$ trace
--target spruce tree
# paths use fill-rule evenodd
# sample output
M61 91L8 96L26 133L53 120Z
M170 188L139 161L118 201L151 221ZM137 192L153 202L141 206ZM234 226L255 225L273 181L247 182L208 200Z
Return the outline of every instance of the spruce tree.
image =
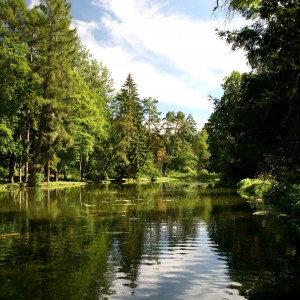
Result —
M116 163L115 170L118 179L121 179L125 177L133 178L137 178L141 168L145 162L146 158L146 144L147 140L145 127L143 125L143 108L138 93L137 87L132 78L131 74L129 74L119 94L117 95L115 103L115 113L113 129Z
M34 106L33 121L34 126L33 145L33 163L31 169L31 184L34 184L35 178L37 172L43 172L46 166L47 181L49 181L51 167L55 167L57 160L57 153L61 148L67 144L70 138L65 129L64 122L68 112L68 99L67 94L70 77L69 74L75 60L77 41L75 30L70 29L71 21L71 14L70 16L71 5L64 0L41 0L39 5L32 9L28 26L31 33L31 40L29 41L31 52L31 56L32 78L31 83L33 92L31 96L31 107Z

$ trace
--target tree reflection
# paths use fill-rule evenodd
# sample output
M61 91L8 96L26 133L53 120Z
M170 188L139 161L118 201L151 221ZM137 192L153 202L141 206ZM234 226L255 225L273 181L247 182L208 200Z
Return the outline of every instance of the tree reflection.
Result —
M282 299L290 296L291 300L299 289L300 280L299 273L300 265L299 250L299 231L294 227L289 225L289 220L273 216L254 216L250 213L246 215L242 205L234 205L232 206L213 206L212 216L214 221L208 224L208 231L211 238L218 246L218 252L225 257L228 264L230 277L236 282L240 282L243 285L239 288L240 294L249 299Z
M133 294L139 289L142 268L146 266L159 266L166 255L185 255L191 252L191 243L195 242L199 247L199 224L206 224L205 228L201 225L202 231L207 228L209 236L216 246L213 250L226 259L228 274L233 281L242 284L238 288L241 295L251 299L258 299L263 295L269 295L276 299L276 295L290 294L298 288L299 278L299 253L295 247L298 237L296 233L286 229L281 221L273 218L258 218L252 215L248 205L232 191L215 189L193 184L167 184L144 186L107 186L86 189L76 188L50 191L38 190L26 190L9 194L0 194L0 230L2 247L0 249L0 279L1 285L0 298L31 299L99 299L119 293ZM280 284L284 286L279 294L270 291L273 286ZM185 278L188 285L192 284L189 279Z

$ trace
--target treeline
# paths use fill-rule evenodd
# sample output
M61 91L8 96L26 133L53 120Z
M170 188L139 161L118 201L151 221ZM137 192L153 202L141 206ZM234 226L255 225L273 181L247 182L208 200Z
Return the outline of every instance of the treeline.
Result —
M239 12L249 21L250 25L234 31L219 31L220 36L232 45L233 50L241 48L246 51L248 62L252 69L251 72L242 74L235 72L225 79L223 86L224 94L221 99L212 99L214 106L214 112L206 125L211 153L211 168L232 178L236 181L247 177L252 178L260 176L263 180L268 179L274 183L270 199L279 202L293 211L300 210L300 101L299 97L300 71L300 1L280 0L272 0L230 1L224 0L223 7L227 7L228 15Z
M28 9L24 0L0 0L0 180L27 182L32 186L44 181L64 179L80 180L84 178L96 181L109 178L119 179L126 178L165 176L171 171L196 173L206 166L209 155L206 142L207 134L205 130L198 132L194 119L181 112L168 112L163 118L157 110L157 100L150 97L146 99L139 99L137 86L129 74L120 92L115 93L109 70L93 58L82 44L75 30L71 28L71 4L64 0L42 0L38 6Z

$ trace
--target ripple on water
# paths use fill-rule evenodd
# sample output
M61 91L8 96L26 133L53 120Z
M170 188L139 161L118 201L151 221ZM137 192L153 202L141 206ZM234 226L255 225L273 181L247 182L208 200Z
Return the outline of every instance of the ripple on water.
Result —
M152 244L146 246L147 251L143 254L141 264L139 267L139 275L134 285L131 277L125 276L119 276L116 281L114 287L117 291L113 298L125 299L134 293L135 298L141 299L145 298L152 299L235 299L245 299L238 294L239 283L230 281L228 274L228 268L225 261L216 251L216 246L208 237L207 233L203 228L204 224L200 224L201 228L196 237L175 236L180 241L176 243L172 242L173 236L166 234L161 242ZM164 225L162 230L166 230L166 225ZM176 229L180 231L178 223ZM153 252L150 252L151 245Z

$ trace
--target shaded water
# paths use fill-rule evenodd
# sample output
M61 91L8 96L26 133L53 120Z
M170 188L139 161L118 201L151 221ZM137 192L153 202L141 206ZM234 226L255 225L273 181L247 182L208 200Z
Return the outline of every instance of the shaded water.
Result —
M34 190L0 193L0 299L271 299L295 299L300 289L299 231L292 221L274 216L254 216L250 205L233 191L208 187L198 184L176 184L131 185L114 185L56 190L52 191Z

